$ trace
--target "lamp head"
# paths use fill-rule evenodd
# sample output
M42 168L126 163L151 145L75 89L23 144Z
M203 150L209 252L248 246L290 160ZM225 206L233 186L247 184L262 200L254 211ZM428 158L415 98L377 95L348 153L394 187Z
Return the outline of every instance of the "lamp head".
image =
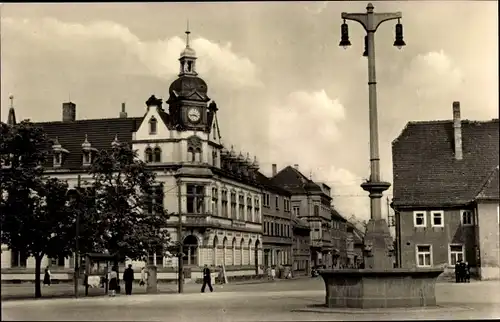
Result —
M362 56L364 57L368 57L368 37L367 34L364 38L364 51Z
M341 46L345 49L349 46L351 46L351 43L349 39L348 30L348 26L344 20L343 24L341 26L341 40L339 44L339 46Z
M396 24L395 31L395 39L394 46L400 49L404 46L406 45L403 39L403 27L398 18L398 23Z

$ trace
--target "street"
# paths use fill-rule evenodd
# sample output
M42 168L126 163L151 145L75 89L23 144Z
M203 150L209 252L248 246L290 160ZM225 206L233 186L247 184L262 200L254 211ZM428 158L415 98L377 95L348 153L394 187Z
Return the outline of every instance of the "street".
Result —
M299 279L260 284L232 285L217 286L214 293L196 293L195 285L186 285L189 290L186 294L171 294L119 296L114 298L104 297L96 297L77 299L50 299L5 301L2 306L2 320L55 320L162 321L245 321L299 320L312 321L335 320L377 320L400 319L475 319L500 318L500 305L499 282L473 282L469 284L438 283L436 289L439 307L426 309L402 309L362 311L358 309L348 309L326 310L317 307L324 303L324 285L322 279Z

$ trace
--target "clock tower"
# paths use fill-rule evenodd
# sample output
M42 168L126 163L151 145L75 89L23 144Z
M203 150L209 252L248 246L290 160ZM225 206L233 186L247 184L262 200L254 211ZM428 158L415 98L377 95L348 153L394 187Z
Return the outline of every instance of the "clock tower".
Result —
M207 95L207 85L204 80L199 77L196 71L196 61L197 59L195 50L190 47L190 31L186 30L186 47L181 53L179 60L180 64L180 71L176 80L170 85L169 92L169 98L167 101L172 124L179 130L192 130L210 132L215 110L207 106L210 99Z

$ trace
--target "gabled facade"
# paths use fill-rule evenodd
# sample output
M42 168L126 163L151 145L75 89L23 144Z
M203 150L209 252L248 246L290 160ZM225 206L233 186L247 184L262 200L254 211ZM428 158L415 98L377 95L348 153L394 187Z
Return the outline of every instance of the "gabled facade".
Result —
M331 210L331 231L333 251L333 264L332 262L334 268L341 268L346 267L348 262L347 251L347 221L337 210L332 207Z
M298 166L293 167L288 166L272 176L271 181L275 184L287 190L291 193L291 206L293 218L297 218L305 220L308 224L310 229L310 238L311 266L320 266L333 267L334 249L332 241L332 221L331 204L332 198L324 191L325 187L322 187L305 176L298 170Z
M396 229L399 267L424 267L444 265L452 268L457 260L462 259L470 264L482 279L499 278L500 274L498 205L500 200L498 189L499 144L499 119L488 121L476 121L460 120L460 104L456 101L453 105L453 120L445 121L410 122L392 145L394 185L394 197L392 206L396 212Z
M346 266L349 268L359 268L363 261L363 247L364 233L356 227L354 223L347 221L346 226L346 244L347 262Z
M164 108L163 101L153 95L147 101L143 117L127 117L124 105L117 119L76 120L76 106L73 102L63 103L63 121L38 123L46 132L52 143L53 158L45 164L47 175L67 180L71 187L76 185L77 175L82 175L82 181L91 180L84 170L91 164L96 151L109 148L114 144L128 143L157 175L164 198L154 202L161 202L168 211L177 214L170 217L168 230L173 241L178 241L178 222L180 213L183 228L180 241L184 246L184 266L193 273L192 278L201 277L201 268L206 264L213 267L224 266L228 277L262 274L262 188L257 178L259 166L257 159L225 147L221 144L217 114L217 104L209 98L207 84L196 73L196 52L190 47L188 31L187 44L179 59L180 69L178 77L169 87L168 108ZM150 261L158 266L159 278L175 278L176 258L168 258L162 254L151 254ZM2 256L2 268L17 266L33 266L31 261L22 258L22 253L3 251ZM73 260L66 259L52 264L68 268L73 265ZM138 267L142 267L143 263L134 263ZM51 262L48 258L44 265Z

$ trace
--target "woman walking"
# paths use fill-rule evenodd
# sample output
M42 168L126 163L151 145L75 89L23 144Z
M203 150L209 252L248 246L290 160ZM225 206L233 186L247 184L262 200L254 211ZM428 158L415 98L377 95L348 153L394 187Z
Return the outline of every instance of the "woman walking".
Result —
M109 296L110 296L114 297L118 288L118 277L117 268L115 267L113 267L109 275Z
M44 285L50 286L51 284L51 273L48 266L47 266L45 270L43 282Z

